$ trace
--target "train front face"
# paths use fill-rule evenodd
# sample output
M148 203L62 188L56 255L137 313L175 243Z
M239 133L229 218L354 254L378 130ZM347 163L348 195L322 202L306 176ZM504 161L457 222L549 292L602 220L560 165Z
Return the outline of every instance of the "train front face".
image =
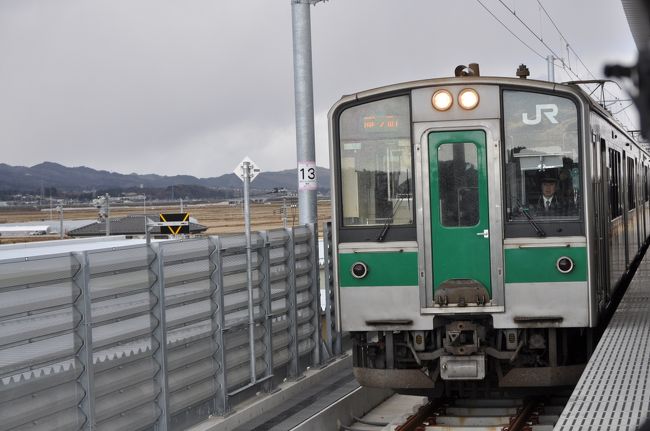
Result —
M593 299L589 287L587 237L585 233L584 140L587 106L576 90L539 81L468 77L441 79L398 85L345 97L330 110L330 149L332 173L334 265L339 324L353 336L355 377L365 386L428 390L441 382L471 381L510 386L570 384L581 372L586 346L584 329L594 325Z

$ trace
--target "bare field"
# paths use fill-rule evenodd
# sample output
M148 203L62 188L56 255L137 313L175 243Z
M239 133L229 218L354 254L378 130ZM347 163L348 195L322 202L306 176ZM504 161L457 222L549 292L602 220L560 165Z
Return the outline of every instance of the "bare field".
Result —
M183 208L201 224L208 227L206 234L214 235L243 232L244 228L243 206L237 206L214 204L201 204L197 205L187 205ZM282 204L278 203L271 204L251 204L251 227L253 231L279 228L283 227ZM17 223L31 221L58 220L59 215L55 210L51 216L49 211L2 209L0 213L0 223ZM63 217L67 220L88 220L97 218L97 211L94 207L80 209L65 209ZM323 223L331 218L331 208L330 201L318 201L318 221L320 230ZM143 207L119 207L111 208L111 219L134 214L143 214ZM180 211L179 206L147 206L147 214L171 213ZM297 225L299 221L298 207L288 208L287 222L288 226ZM0 243L42 240L47 238L41 236L24 238L12 237L1 238Z

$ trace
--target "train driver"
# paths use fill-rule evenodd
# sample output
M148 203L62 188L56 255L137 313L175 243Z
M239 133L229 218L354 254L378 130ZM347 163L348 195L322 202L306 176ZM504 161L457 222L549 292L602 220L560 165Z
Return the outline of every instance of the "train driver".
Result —
M553 216L554 215L565 215L566 211L566 203L562 201L562 200L557 192L557 186L558 180L554 178L543 178L541 184L541 194L535 206L536 212L539 215Z

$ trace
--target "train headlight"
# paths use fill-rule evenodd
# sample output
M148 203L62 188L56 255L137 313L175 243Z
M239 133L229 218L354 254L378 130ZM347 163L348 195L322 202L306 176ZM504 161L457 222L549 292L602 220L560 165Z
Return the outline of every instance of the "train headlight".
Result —
M574 268L574 263L572 259L568 257L564 256L559 258L556 262L556 267L558 271L564 274L570 273Z
M453 97L448 90L441 89L435 92L432 97L432 104L435 109L439 111L446 111L450 109L453 103Z
M466 110L471 110L477 107L479 103L479 96L475 89L469 88L461 90L458 96L458 102L461 107Z
M352 265L351 269L351 273L354 278L360 279L365 278L368 273L368 269L367 265L363 262L357 262Z

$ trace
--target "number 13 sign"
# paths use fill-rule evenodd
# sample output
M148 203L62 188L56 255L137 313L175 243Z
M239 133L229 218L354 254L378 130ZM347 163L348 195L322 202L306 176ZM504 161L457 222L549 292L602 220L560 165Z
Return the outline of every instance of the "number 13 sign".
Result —
M317 190L316 162L298 162L298 190Z

